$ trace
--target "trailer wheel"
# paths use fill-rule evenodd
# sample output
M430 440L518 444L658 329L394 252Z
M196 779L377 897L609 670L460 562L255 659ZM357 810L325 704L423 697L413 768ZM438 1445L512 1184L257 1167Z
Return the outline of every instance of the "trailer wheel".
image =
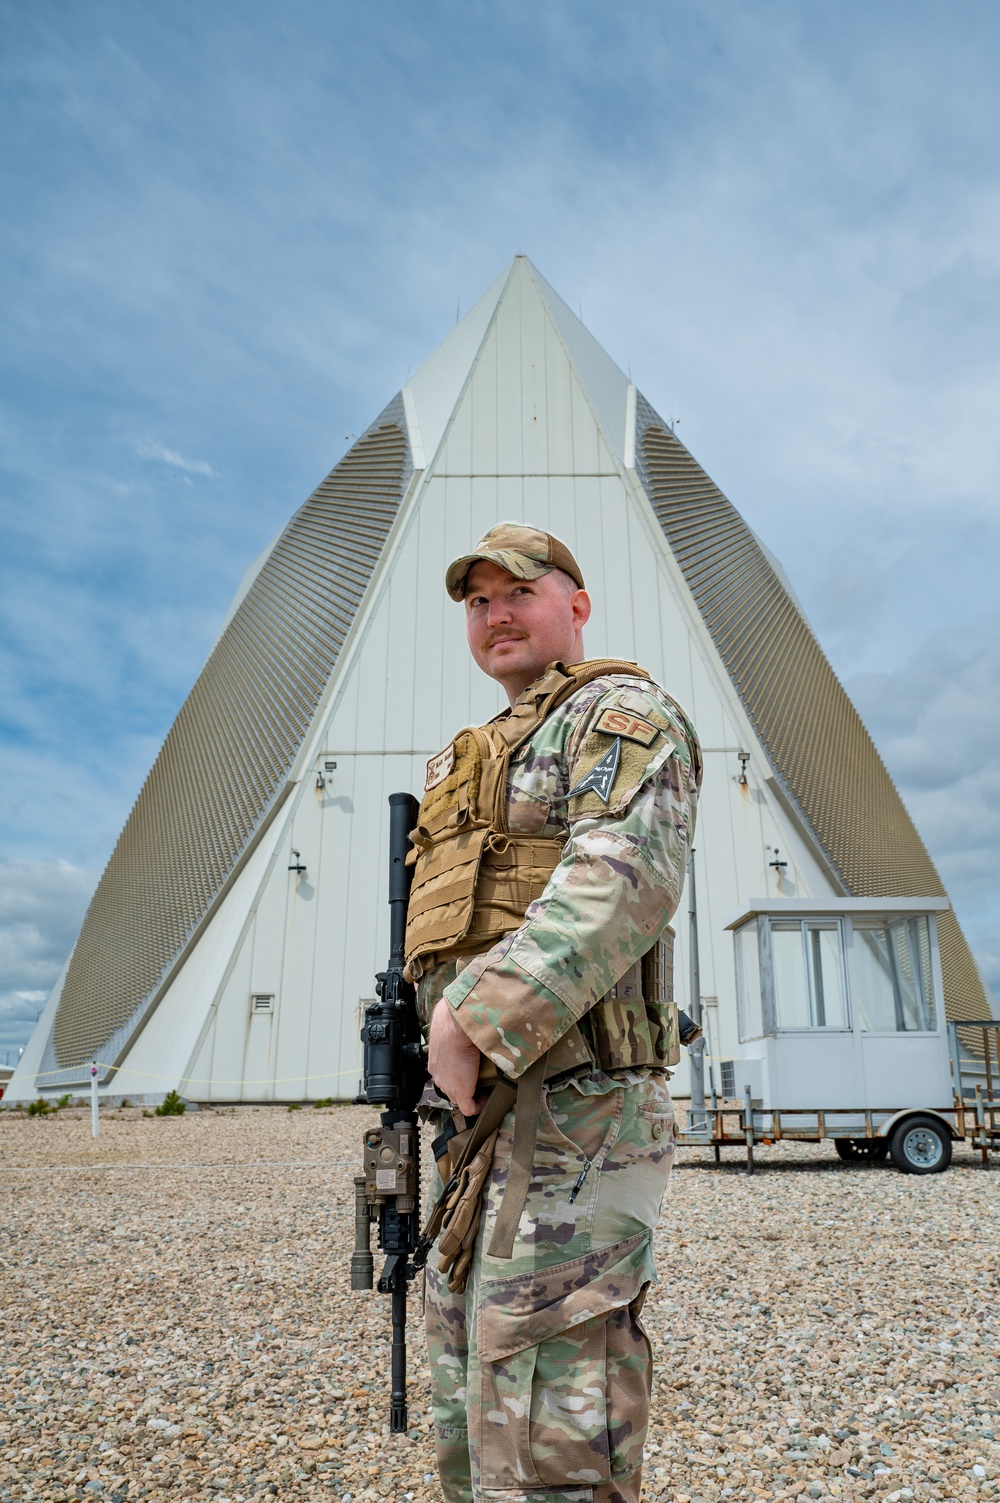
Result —
M895 1165L902 1173L925 1174L943 1172L950 1165L952 1154L952 1141L947 1129L939 1120L929 1116L915 1115L900 1122L891 1135L890 1150Z
M885 1138L835 1138L834 1145L838 1156L846 1162L882 1162L889 1154L889 1141Z

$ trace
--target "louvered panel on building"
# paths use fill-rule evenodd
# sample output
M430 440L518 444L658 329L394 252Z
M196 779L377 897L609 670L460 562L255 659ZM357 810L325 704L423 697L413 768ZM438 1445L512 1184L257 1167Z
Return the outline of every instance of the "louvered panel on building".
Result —
M111 1040L118 1054L207 918L279 798L374 571L402 497L408 464L407 438L398 423L383 421L363 436L290 521L227 626L180 711L132 811L89 908L67 972L53 1031L54 1063L69 1070L101 1057Z
M640 468L653 508L724 664L780 782L791 797L849 894L857 896L928 896L944 893L943 884L867 731L803 617L748 526L679 441L643 402L640 409ZM946 1010L951 1018L990 1016L990 1009L975 963L953 911L938 916Z

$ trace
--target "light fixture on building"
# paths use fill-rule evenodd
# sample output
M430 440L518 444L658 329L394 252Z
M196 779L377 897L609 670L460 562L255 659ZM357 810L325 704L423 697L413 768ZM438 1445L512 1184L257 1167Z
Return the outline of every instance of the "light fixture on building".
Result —
M291 872L295 872L299 877L305 873L307 869L306 865L301 862L301 854L299 850L293 848L292 855L294 859L293 863L289 863L288 870Z
M740 773L737 781L742 786L747 786L747 766L751 755L749 751L739 750L737 754L740 765Z

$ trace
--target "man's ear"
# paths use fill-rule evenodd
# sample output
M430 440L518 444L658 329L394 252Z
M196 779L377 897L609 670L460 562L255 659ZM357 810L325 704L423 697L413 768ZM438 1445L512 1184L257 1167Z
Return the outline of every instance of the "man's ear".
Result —
M571 599L574 626L577 631L582 630L590 618L592 607L589 595L586 591L581 589L575 592Z

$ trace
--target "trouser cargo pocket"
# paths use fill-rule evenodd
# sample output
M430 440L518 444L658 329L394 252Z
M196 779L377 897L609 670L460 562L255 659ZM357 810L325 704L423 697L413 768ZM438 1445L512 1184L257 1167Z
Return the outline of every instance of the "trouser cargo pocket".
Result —
M645 1289L654 1276L648 1232L583 1257L514 1278L482 1283L475 1336L479 1362L479 1389L470 1439L477 1454L482 1488L595 1486L640 1465L647 1416L651 1362L649 1344L637 1317Z

